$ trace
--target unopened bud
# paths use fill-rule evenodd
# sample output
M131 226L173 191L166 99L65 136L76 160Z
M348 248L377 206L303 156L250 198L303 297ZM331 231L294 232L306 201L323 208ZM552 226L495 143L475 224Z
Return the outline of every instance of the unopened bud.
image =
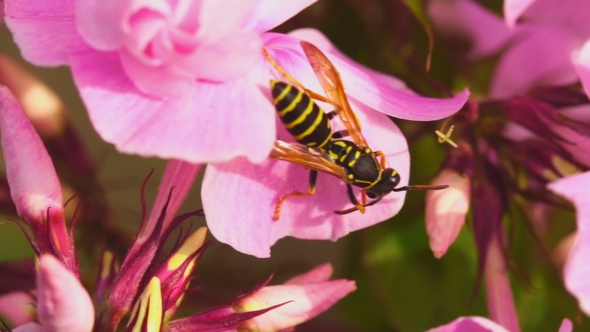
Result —
M426 229L430 239L430 247L436 258L442 257L457 237L466 219L466 215L469 209L471 186L471 181L468 176L464 176L453 170L449 169L443 169L433 181L431 185L439 185L446 184L450 187L443 191L429 191L426 195Z

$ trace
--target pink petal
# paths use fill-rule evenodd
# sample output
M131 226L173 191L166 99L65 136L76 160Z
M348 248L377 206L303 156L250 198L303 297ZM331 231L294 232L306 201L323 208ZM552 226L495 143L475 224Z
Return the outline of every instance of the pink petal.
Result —
M89 48L77 33L74 14L74 0L4 0L6 23L10 29L13 37L24 57L29 61L38 65L55 66L67 64L67 52L74 50L80 50Z
M21 325L34 320L36 315L35 304L35 300L31 295L21 291L6 294L0 296L0 314L6 318L15 325Z
M590 39L587 40L576 54L574 58L574 64L579 78L587 95L590 96Z
M430 247L436 258L441 258L446 252L458 235L465 222L467 213L469 209L471 186L471 182L469 176L463 176L452 170L448 169L443 169L439 175L432 181L432 185L449 185L450 187L444 190L432 191L427 192L426 197L426 227L430 242Z
M571 53L575 45L570 33L560 28L540 27L536 27L528 29L521 29L518 35L518 41L503 55L496 68L490 87L490 96L497 98L504 98L515 94L524 93L536 86L564 85L576 82L577 78L576 72L572 62L572 57Z
M565 318L559 328L558 332L572 332L573 330L573 324L570 319Z
M13 332L46 332L46 330L38 324L32 322L18 327L13 330Z
M482 57L491 55L501 50L512 37L514 32L507 28L502 19L474 1L468 0L434 0L429 3L428 9L428 13L432 20L434 25L443 33L454 37L459 36L461 37L466 36L472 41L471 53L474 57Z
M274 0L259 0L258 3L250 13L243 26L246 28L254 31L260 33L268 31L274 28L294 16L302 10L318 1L316 0L293 0L282 2Z
M125 36L123 28L123 23L124 17L128 14L127 10L130 6L131 0L75 0L75 12L78 31L87 43L91 45L94 49L106 51L118 49L123 43Z
M330 263L326 263L316 267L310 271L292 278L282 284L287 285L299 285L311 283L323 282L329 280L333 272L333 268Z
M537 2L537 0L505 0L503 9L504 13L504 17L507 25L511 27L515 26L517 21L520 17L533 3Z
M316 316L329 308L341 299L356 289L355 281L338 280L315 283L311 283L303 285L290 285L268 286L263 288L254 294L240 301L237 305L244 311L250 311L286 302L291 301L265 314L252 319L249 321L247 326L253 331L278 331L298 325Z
M200 79L220 82L239 78L247 74L259 60L262 47L262 39L257 33L246 30L237 30L227 35L214 43L202 45L193 55L184 60L187 64L183 67L190 67L190 72Z
M46 332L80 332L91 331L94 323L94 311L91 299L86 291L75 276L60 263L57 259L50 255L44 255L40 257L39 270L37 278L38 301L37 308L40 322Z
M509 332L509 330L486 318L473 316L471 317L461 317L450 323L439 327L428 330L428 332Z
M58 211L62 210L62 197L61 186L51 160L40 138L14 96L6 87L0 85L0 131L4 158L6 166L7 177L10 187L11 196L16 206L19 216L27 221L37 220L41 217L45 217L48 208L52 208Z
M203 205L211 233L220 241L231 245L236 250L259 257L270 257L270 247L278 240L286 236L291 236L304 239L329 239L334 241L353 231L367 227L392 217L401 209L405 198L405 192L391 193L379 203L367 209L366 213L355 212L347 215L337 215L333 211L351 207L346 194L346 188L344 183L331 175L320 173L318 177L316 193L313 197L291 199L286 201L282 208L280 220L272 221L276 203L281 196L296 190L307 192L309 171L300 166L283 161L269 160L262 164L255 165L247 162L243 159L237 159L228 163L209 166L206 171L202 189ZM388 164L401 174L401 186L407 185L409 176L409 155L405 138L394 123L385 116L351 100L360 121L364 126L365 137L374 150L382 150L387 157ZM281 124L279 126L279 139L289 140L289 135ZM227 202L232 202L232 208L228 208Z
M199 18L199 30L197 35L206 42L211 42L219 40L234 32L242 27L247 18L260 0L201 0L198 16Z
M569 256L564 268L564 279L565 285L569 292L578 299L581 310L588 315L590 314L590 268L587 263L587 259L590 254L590 228L587 226L590 221L590 196L588 196L588 185L590 182L590 172L580 174L558 180L549 184L548 188L558 194L573 202L576 208L576 212L578 239Z
M552 0L538 0L532 2L526 10L522 13L523 21L539 25L548 26L559 27L567 30L571 33L579 37L586 38L590 35L590 23L587 14L590 10L590 2L583 0L570 0L566 1Z
M122 152L165 158L175 158L195 163L228 161L238 156L246 156L255 163L266 159L276 137L273 106L254 85L243 79L218 84L214 83L198 82L190 92L182 96L161 100L149 97L136 90L123 72L115 53L84 52L72 54L72 71L95 128L103 139L114 144Z
M201 166L177 160L170 160L167 165L159 186L156 199L151 211L149 219L142 237L145 238L151 233L167 201L168 205L166 218L163 223L163 229L167 229L167 227L173 219L176 213L184 201L188 193L192 186ZM168 198L172 189L172 195L168 202Z
M509 331L514 332L519 332L518 318L508 275L508 264L505 259L505 253L501 247L499 232L491 240L487 251L486 262L484 274L485 275L486 293L488 309L491 318L503 326Z
M186 73L180 73L170 66L166 65L152 66L141 61L127 50L122 50L119 52L121 65L128 78L132 80L134 86L141 92L155 97L170 98L177 98L188 93L197 86L197 81L193 76Z
M329 44L328 40L316 30L310 29L295 30L291 35L297 39L275 34L265 34L266 41L265 45L276 61L289 73L310 89L318 92L322 92L321 88L315 88L318 83L302 50L298 39L303 39L317 46L328 56L341 75L347 94L373 109L392 116L409 120L425 121L440 119L456 113L464 104L470 94L466 89L452 99L438 99L419 96L405 88L398 80L386 75L375 72L353 62ZM308 78L310 72L313 78Z

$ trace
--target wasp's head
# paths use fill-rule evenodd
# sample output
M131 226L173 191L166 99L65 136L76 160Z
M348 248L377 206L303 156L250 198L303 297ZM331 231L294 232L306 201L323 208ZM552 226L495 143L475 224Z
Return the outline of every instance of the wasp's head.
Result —
M372 187L366 190L367 196L372 199L379 198L383 197L393 191L399 184L401 179L399 174L393 168L388 168L383 171L381 180Z

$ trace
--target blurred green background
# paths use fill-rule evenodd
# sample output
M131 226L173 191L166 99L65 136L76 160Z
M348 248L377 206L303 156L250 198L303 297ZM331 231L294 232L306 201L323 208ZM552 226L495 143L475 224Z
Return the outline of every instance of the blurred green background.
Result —
M475 293L477 257L471 230L466 226L447 254L440 260L434 258L429 248L424 223L424 193L409 192L402 212L392 219L370 228L356 232L337 242L284 239L272 248L272 259L256 259L236 252L219 242L208 250L197 269L199 291L188 297L188 302L204 308L235 297L275 271L274 283L279 283L324 262L331 262L335 267L335 277L355 280L359 289L324 314L300 327L297 331L422 331L451 321L460 316L487 316L484 293ZM424 69L428 51L428 38L420 22L401 0L321 0L277 29L283 33L303 26L321 29L345 54L368 66L401 78L414 90L424 95L440 97L445 94L428 80ZM156 173L148 185L148 202L152 202L165 161L118 154L111 146L101 141L93 129L72 81L68 68L34 68L23 61L5 25L0 30L0 51L19 61L55 90L67 106L70 118L98 166L98 178L107 196L110 214L107 223L122 238L130 238L138 225L140 216L139 196L141 183L152 167ZM564 290L557 272L542 249L532 238L529 231L517 221L523 217L516 212L512 217L514 224L511 256L526 277L512 280L522 331L556 331L564 316L583 324L574 301ZM464 53L466 45L445 43L436 37L431 72L431 76L456 92L468 85L475 96L484 94L494 59L469 64ZM434 123L413 123L395 120L407 137L411 147L412 165L412 183L426 183L436 172L445 155L444 147L437 143L433 132L438 126ZM11 222L0 223L0 260L14 260L32 256L32 251L18 228ZM200 207L199 188L194 187L181 212L186 212ZM552 226L556 234L566 234L572 227L572 213L558 216L569 221ZM102 244L85 237L82 246L99 249ZM83 261L82 268L91 271L96 269L94 258ZM482 3L499 12L502 1L488 1ZM194 224L203 226L205 221L199 219ZM409 0L411 4L420 8L420 3ZM579 325L575 331L582 331L585 325ZM15 216L3 215L1 221Z

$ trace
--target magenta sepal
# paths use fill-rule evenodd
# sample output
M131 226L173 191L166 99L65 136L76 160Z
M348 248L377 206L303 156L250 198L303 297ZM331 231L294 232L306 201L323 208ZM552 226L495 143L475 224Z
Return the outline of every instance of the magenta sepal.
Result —
M142 239L140 244L136 247L136 242L140 241L139 237L134 238L134 243L125 258L111 286L111 290L108 296L107 303L109 308L105 317L108 317L106 322L100 322L106 324L107 330L113 330L119 323L121 319L126 313L130 311L141 287L142 283L147 283L145 276L146 271L150 268L154 258L158 256L162 249L162 245L176 226L188 218L194 215L201 215L201 211L183 214L173 219L172 223L164 231L163 224L166 217L171 197L173 193L171 190L154 228L147 239ZM145 225L145 213L143 213L140 231ZM142 203L143 209L145 212L145 201L142 193ZM144 183L148 180L149 176Z
M189 282L192 280L191 273L196 267L200 258L204 252L212 243L211 241L206 242L197 250L186 258L180 266L173 270L167 269L169 260L175 255L177 250L186 238L177 243L176 247L160 266L157 272L153 274L155 276L160 280L163 303L163 309L165 313L171 310L175 310L178 301L185 292ZM195 258L197 258L194 264L190 265ZM190 234L190 229L186 236L187 238ZM190 269L188 273L186 271Z
M590 130L587 125L582 124L568 118L559 112L560 110L547 103L540 101L528 96L514 96L503 102L502 110L508 119L517 123L539 136L544 138L549 141L554 141L572 145L576 143L571 141L556 129L560 127L568 128L582 135L590 137Z
M200 314L170 322L165 330L167 332L183 332L187 331L204 332L219 332L226 331L237 328L243 323L249 320L281 306L289 302L279 304L260 310L245 312L237 312L232 309L232 303L209 310Z
M267 279L259 283L247 293L228 303L213 308L199 314L169 322L166 332L183 332L187 331L204 332L220 332L239 327L244 322L288 303L292 301L284 302L264 309L246 312L237 312L234 306L244 298L251 296L259 291L268 284L273 277L271 274Z

